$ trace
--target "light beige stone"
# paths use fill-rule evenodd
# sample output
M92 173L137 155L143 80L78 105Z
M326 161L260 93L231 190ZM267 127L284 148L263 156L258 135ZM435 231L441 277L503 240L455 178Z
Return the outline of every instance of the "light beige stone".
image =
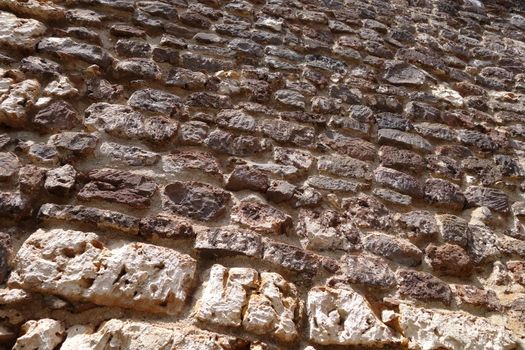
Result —
M381 322L373 312L365 298L351 289L337 289L321 286L316 286L309 291L307 302L307 311L309 319L309 339L317 344L326 345L353 345L376 346L387 344L399 343L401 339L394 331Z
M37 20L32 19L20 18L8 12L0 11L0 44L6 45L12 47L22 49L33 49L36 44L45 32L46 30L46 26Z
M502 326L492 324L485 318L468 315L460 312L452 312L424 309L402 304L400 307L400 313L399 324L404 334L409 340L409 348L421 350L441 349L460 350L473 350L477 349L496 350L504 350L515 349L517 345L511 334Z
M41 90L40 82L31 79L29 80L25 80L16 84L12 84L9 92L1 97L0 110L0 122L12 127L19 127L24 125L27 120L27 111L37 100Z
M33 320L28 321L22 325L21 329L24 334L18 338L12 350L53 350L63 341L65 330L64 326L61 322L51 319L41 319L37 321Z
M186 300L194 278L196 267L196 261L188 256L167 248L141 243L125 243L117 241L105 243L103 238L94 233L57 229L46 231L40 229L31 235L22 245L15 258L14 268L9 280L9 285L33 291L52 294L74 301L87 301L100 305L115 306L151 312L173 314L178 312Z
M293 284L288 282L277 273L263 272L259 275L256 270L248 268L228 268L217 264L212 267L208 281L205 286L201 300L198 306L197 318L204 322L226 326L241 327L250 332L262 335L271 335L282 341L293 341L297 336L296 322L302 308L297 295L297 289Z
M140 350L242 350L240 342L235 338L197 329L190 326L166 326L130 320L112 319L104 323L96 332L92 327L80 325L69 328L67 332L67 337L60 349L65 350L111 350L115 349Z
M48 84L44 90L44 94L53 96L61 98L68 97L73 97L77 96L79 92L72 83L67 76L60 76L58 79L53 81Z

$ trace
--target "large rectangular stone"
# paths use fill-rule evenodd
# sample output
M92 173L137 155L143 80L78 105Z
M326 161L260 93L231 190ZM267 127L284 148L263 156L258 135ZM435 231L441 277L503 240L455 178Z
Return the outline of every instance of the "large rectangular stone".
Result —
M12 286L36 292L60 296L72 301L85 301L100 305L121 307L155 313L175 314L183 307L195 276L196 261L188 256L167 248L137 242L125 243L119 241L107 242L100 236L94 233L57 229L46 231L39 229L24 242L16 256L13 270L8 283Z

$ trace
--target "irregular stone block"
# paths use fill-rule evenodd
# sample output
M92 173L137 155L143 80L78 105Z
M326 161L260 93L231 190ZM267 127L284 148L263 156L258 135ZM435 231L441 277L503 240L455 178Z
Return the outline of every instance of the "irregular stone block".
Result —
M12 350L53 350L63 341L65 333L65 328L62 322L47 318L35 321L35 320L28 321L21 326L21 330L23 333L17 340Z
M328 285L333 286L339 285L341 283L346 284L359 284L366 287L384 289L394 288L396 285L396 280L395 275L384 259L371 254L361 253L357 255L344 255L341 259L341 272L328 280Z
M150 166L156 164L160 159L160 155L156 153L144 150L144 149L134 146L127 146L112 142L104 142L100 147L100 153L104 156L109 158L113 162L119 162L131 166Z
M411 266L416 266L420 264L422 259L423 253L417 246L404 239L380 233L373 233L363 238L363 247L368 251L404 265Z
M326 250L341 250L346 251L357 250L361 248L360 235L360 231L353 223L350 217L340 214L336 211L332 210L320 210L300 209L297 221L296 232L301 238L301 245L306 249L319 251Z
M423 138L421 136L406 132L398 130L390 129L384 129L378 130L378 140L380 144L387 144L398 145L411 148L415 150L420 151L425 153L429 153L433 151L434 147L433 145Z
M437 246L431 243L425 250L427 261L434 271L435 271L445 275L457 276L462 277L460 276L468 277L471 273L474 267L470 258L464 249L457 245L447 243L441 246Z
M70 103L62 100L59 100L52 103L37 113L31 122L40 129L49 132L55 132L63 130L69 130L76 126L82 124L77 112Z
M28 109L32 107L36 102L41 92L41 88L40 83L36 80L24 80L11 86L8 93L3 96L0 105L0 122L11 127L19 128L24 126L27 122L27 115Z
M301 305L297 297L297 290L294 285L284 280L279 274L266 272L259 274L256 270L249 268L229 268L216 264L211 267L209 278L205 285L201 299L198 304L197 317L200 321L223 326L238 327L242 326L245 330L261 335L271 335L282 341L293 341L298 335L296 327L297 315Z
M0 11L0 44L9 46L18 49L34 50L36 44L44 34L46 30L46 26L40 22L34 19L20 18L11 13Z
M151 350L155 349L184 350L204 349L209 350L241 350L249 346L248 342L232 337L202 330L186 325L168 325L130 320L111 319L102 324L97 331L91 326L76 325L69 328L67 332L67 337L60 350L90 350L105 349L116 346L130 350Z
M151 198L157 190L157 184L148 177L141 175L134 174L130 172L107 168L91 170L87 175L90 181L83 187L77 195L79 199L87 201L97 199L124 204L137 208L144 208L149 207Z
M129 234L137 235L139 231L139 225L140 219L119 212L96 208L88 207L80 205L63 205L47 203L41 206L38 214L38 218L46 222L53 222L58 221L73 222L79 224L87 224L102 229L114 230Z
M422 198L424 194L423 187L416 178L412 176L396 170L380 166L374 170L374 180L381 185L385 185L394 189L404 194L409 195L416 198Z
M174 314L178 312L184 305L193 281L196 269L196 261L190 257L167 248L141 243L105 243L103 238L94 233L56 229L47 231L37 230L26 240L16 255L14 268L9 280L9 285L32 291L57 295L72 301L88 301L99 305L114 306L156 313Z
M235 227L222 227L202 231L198 233L193 248L200 252L205 252L218 253L228 255L243 255L260 258L262 257L263 248L262 241L260 236L248 230L239 229Z
M333 155L319 157L317 161L318 171L325 172L344 177L350 177L365 180L372 180L372 172L369 164L363 161L349 157Z
M232 221L239 223L257 232L273 234L284 234L289 230L292 225L292 218L288 215L280 210L271 206L262 203L249 201L242 201L232 209L231 216Z
M405 337L409 339L409 348L427 350L442 348L457 350L467 349L472 350L484 348L488 348L498 350L511 349L517 346L516 342L511 334L502 326L493 325L486 318L478 317L458 312L452 312L423 309L401 303L399 323Z
M222 173L219 167L219 165L215 157L208 152L196 151L190 150L192 151L174 151L168 155L162 157L163 169L165 172L174 173L181 173L190 170L194 170L202 172L206 174L217 176L222 178Z
M183 218L173 215L161 214L156 216L150 216L140 219L140 222L138 232L139 235L145 237L157 236L162 238L177 239L195 238L196 235L190 222Z
M58 196L68 196L75 185L76 182L77 172L74 167L68 164L61 167L50 170L46 173L46 177L44 187L48 192Z
M358 227L382 229L388 229L393 226L393 219L390 211L378 200L374 197L361 193L359 195L351 197L345 198L342 201L342 208L347 211L352 220Z
M357 345L374 347L380 347L384 345L399 343L401 338L395 332L380 321L374 313L365 298L350 288L340 289L335 289L327 287L314 287L308 292L307 311L309 319L309 339L313 342L323 345Z
M397 85L413 85L420 86L424 84L426 79L426 73L412 65L406 63L402 61L389 61L386 66L385 71L383 78L390 83Z
M409 270L400 270L396 273L399 286L399 293L403 296L407 296L419 300L428 302L435 301L440 301L446 305L450 305L452 296L451 290L448 284L431 274L425 272Z
M469 186L464 192L467 202L470 207L475 206L485 206L491 209L496 211L505 213L509 211L509 207L508 198L505 192L492 188L483 187L479 186Z
M53 54L63 59L74 58L84 61L91 64L97 64L103 68L107 68L113 63L113 57L107 53L107 51L98 46L77 42L67 37L63 38L57 37L47 37L38 42L37 49L41 52Z
M20 163L17 156L15 154L6 152L0 152L0 182L4 181L8 181L12 179L18 172L20 167Z
M459 186L445 180L431 178L426 180L424 188L424 197L426 201L433 205L453 210L462 210L465 204L465 197L461 191Z
M199 220L208 221L216 219L223 215L230 200L231 194L219 188L204 183L194 182L175 182L165 187L162 194L162 205L164 210L175 212L175 213Z
M146 88L147 89L138 90L133 93L128 100L128 105L135 108L147 111L161 113L173 116L177 114L180 108L180 104L182 103L182 99L178 96L161 90Z

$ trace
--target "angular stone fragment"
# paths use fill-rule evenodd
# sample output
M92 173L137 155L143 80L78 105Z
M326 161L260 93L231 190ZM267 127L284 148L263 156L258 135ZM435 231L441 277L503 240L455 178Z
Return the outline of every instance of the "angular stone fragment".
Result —
M8 181L14 177L18 172L20 167L20 163L17 156L15 154L6 152L0 152L0 182Z
M59 98L73 98L79 95L79 91L70 80L67 76L59 76L57 79L49 83L46 87L43 92L45 96L51 96Z
M488 348L497 350L512 349L516 347L516 342L511 334L506 330L504 326L497 326L492 324L485 318L472 316L464 313L422 309L409 305L401 304L399 321L401 329L410 342L409 347L413 349L420 348L426 350L442 348L457 350L464 349L474 350L475 349Z
M286 107L295 109L304 110L306 105L305 103L304 96L298 92L293 90L279 90L275 92L275 100L281 104Z
M11 86L9 92L2 97L0 105L0 124L5 124L11 127L22 127L26 124L28 109L32 107L36 102L39 95L40 95L41 89L40 83L36 80L24 80Z
M420 264L422 259L423 254L419 248L405 239L397 238L389 235L378 233L374 233L367 236L363 237L363 247L368 251L377 255L379 255L401 264L409 266L416 266Z
M399 293L403 296L407 296L419 300L428 302L435 301L440 301L446 305L450 305L452 294L451 290L448 284L436 277L428 273L419 271L407 270L400 270L396 273L399 286Z
M384 200L385 201L393 203L397 205L408 206L412 205L412 199L411 197L392 190L381 188L374 188L372 191L373 194L378 197Z
M312 127L288 121L267 119L262 121L260 127L263 133L269 137L281 143L290 143L302 147L311 148L315 137L315 129Z
M464 249L457 245L447 243L441 246L437 246L431 243L425 250L426 257L430 266L431 266L434 271L446 275L462 277L468 277L473 269L473 265L471 260L467 253Z
M204 183L194 182L174 182L165 187L162 194L162 205L164 210L175 212L175 213L199 220L208 221L216 219L223 215L230 200L231 194L219 188Z
M48 141L48 144L57 148L61 155L61 157L67 160L72 157L76 157L85 156L93 152L98 142L98 137L92 134L80 132L63 132L51 136Z
M174 314L178 312L183 306L194 278L196 267L196 261L190 257L167 248L141 243L129 243L123 244L105 243L103 238L95 234L69 230L54 229L48 231L38 230L27 239L19 250L15 259L15 266L9 281L10 285L37 292L53 294L74 301L88 301L99 305L114 306L156 313Z
M186 98L186 104L191 107L202 108L224 109L232 107L231 99L227 96L206 92L197 92L193 93Z
M104 142L100 147L100 154L107 157L112 161L119 162L131 166L148 166L156 164L160 159L160 155L156 153L148 151L138 147L132 146L127 146L112 142Z
M290 165L300 169L308 170L311 166L313 162L313 156L308 152L303 150L297 149L278 147L273 147L273 159L277 162L286 165Z
M140 219L119 212L79 205L63 205L47 203L41 206L38 214L38 218L43 221L53 223L57 221L73 222L79 224L85 224L102 229L119 231L124 233L136 235L139 231L139 223Z
M68 196L73 188L76 182L77 172L74 167L69 164L60 167L55 169L49 170L46 174L46 179L44 185L45 189L49 192L55 195L60 196Z
M17 340L13 348L15 350L53 350L62 342L65 334L65 328L62 322L47 318L45 318L37 321L33 320L28 321L21 326L21 329L23 333Z
M52 103L37 113L33 118L32 123L42 130L49 132L55 132L63 130L69 130L82 123L76 111L71 104L63 100L59 100Z
M31 203L27 197L23 194L19 193L4 192L0 192L0 217L9 219L18 220L29 217L32 211Z
M90 181L81 190L77 195L79 199L88 201L96 199L106 201L124 204L136 208L145 208L149 207L151 198L155 193L157 189L157 184L148 177L141 175L134 174L130 172L114 169L104 168L90 171L87 175Z
M50 145L35 143L30 146L27 155L31 162L37 164L56 166L59 162L59 155L57 151L56 147Z
M35 56L29 56L24 58L20 62L19 69L25 73L31 75L35 76L42 79L51 79L58 76L62 70L61 66L57 63L53 61L48 59Z
M477 186L469 186L464 193L467 203L470 207L479 206L485 206L491 209L499 212L506 213L509 211L509 207L508 198L505 192L492 188Z
M339 250L348 251L360 249L360 232L347 215L342 215L333 210L318 210L300 209L295 232L301 237L301 244L306 249L319 251L326 250Z
M387 62L387 64L383 78L390 83L398 85L414 85L419 86L424 84L426 76L425 72L421 70L410 64L400 61L390 61L392 62Z
M124 346L128 350L142 350L165 349L190 350L202 349L211 350L240 350L249 346L246 341L232 337L202 330L188 325L169 325L131 320L110 319L102 324L97 331L91 326L76 325L69 328L66 339L62 345L60 350L90 350L105 349L115 346Z
M182 68L176 68L169 73L166 79L166 84L172 86L178 87L182 89L193 91L203 89L208 79L206 74L199 72L195 72L191 70Z
M351 180L347 180L339 179L327 176L321 176L312 176L308 178L306 184L314 188L319 189L330 191L351 192L357 192L362 189L368 188L367 184Z
M490 228L484 225L474 224L469 224L468 228L470 233L468 248L468 252L474 263L478 264L485 261L491 261L500 256L499 244L497 236Z
M241 110L233 109L222 109L216 116L214 120L221 127L250 132L254 132L257 127L257 123L256 119L248 114Z
M346 155L363 161L374 160L377 155L377 151L374 145L371 143L358 138L348 137L330 130L319 135L319 144L332 150L338 153Z
M60 20L64 19L64 13L65 9L61 6L49 1L31 0L26 0L22 2L13 2L9 0L0 0L0 7L21 16L26 17L38 18L44 21L53 21Z
M253 230L261 233L278 234L284 234L289 231L292 225L292 218L281 210L262 203L251 201L242 201L232 209L231 216L232 221L239 223Z
M433 152L434 146L422 137L418 135L398 130L392 129L379 129L378 132L378 140L380 144L389 144L402 146L411 148L417 151L420 151L426 153Z
M374 179L378 184L385 185L394 189L404 194L406 194L416 198L422 198L424 194L423 189L421 185L416 178L412 176L396 170L380 166L374 170Z
M35 46L46 31L46 26L40 22L34 19L19 18L11 13L0 11L0 44L9 46L16 49L34 50Z
M216 129L210 133L204 142L210 148L216 151L236 156L246 156L261 153L269 148L268 140L248 135L237 135L220 129Z
M349 287L342 289L337 289L326 287L314 287L308 292L307 311L309 319L309 339L317 344L326 345L346 345L379 346L398 343L400 339L396 332L388 327L379 320L372 310L366 299Z
M416 153L411 151L399 149L389 146L382 146L379 151L380 155L380 161L383 166L396 169L402 171L410 171L417 174L421 173L425 166L425 161L423 157Z
M176 95L160 90L147 88L142 90L138 90L133 93L128 100L128 105L134 108L152 112L156 112L166 114L173 117L179 110L182 99Z
M97 64L103 68L107 68L113 63L113 58L102 48L98 46L77 42L68 37L64 38L54 37L48 37L43 39L38 43L37 48L40 51L46 53L53 54L63 59L74 58L84 61L91 64Z
M462 210L465 204L465 197L458 186L448 181L439 179L430 178L426 180L424 189L425 193L424 197L426 201L433 205L453 210Z
M219 59L190 52L185 52L180 55L181 66L189 70L205 73L214 73L223 70L225 71L230 70L234 67L234 62L227 60L223 59Z
M21 192L27 195L34 196L38 196L40 192L43 187L47 170L45 168L41 168L30 165L26 165L28 166L21 167L19 171L19 188Z

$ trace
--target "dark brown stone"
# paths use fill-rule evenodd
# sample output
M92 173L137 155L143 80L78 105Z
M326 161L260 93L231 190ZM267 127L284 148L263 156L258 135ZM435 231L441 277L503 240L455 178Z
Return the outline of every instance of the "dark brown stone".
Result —
M469 277L473 269L473 264L468 254L464 249L457 245L446 243L446 244L439 246L432 244L428 245L425 251L429 264L433 270L444 275L447 275L461 277Z
M145 237L157 236L161 238L180 239L195 238L196 235L190 222L183 218L174 215L160 214L160 215L144 217L140 221L138 232L139 235Z
M405 296L426 302L439 301L446 305L450 305L452 296L452 292L448 284L436 277L428 273L418 271L406 270L401 270L396 273L399 286L399 293L403 296Z
M267 175L261 171L248 166L237 166L230 175L226 183L225 188L232 191L246 190L250 190L262 192L266 192L269 186L269 180Z

